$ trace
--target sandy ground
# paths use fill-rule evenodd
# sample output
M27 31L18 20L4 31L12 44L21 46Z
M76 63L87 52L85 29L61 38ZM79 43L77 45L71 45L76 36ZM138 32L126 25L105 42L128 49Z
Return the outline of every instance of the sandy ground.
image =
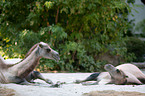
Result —
M137 92L145 93L145 85L134 85L136 86L130 85L100 85L96 85L84 86L80 84L65 84L61 86L59 87L61 88L51 88L43 81L39 80L35 80L35 82L37 82L44 83L40 86L25 85L9 84L2 84L0 85L8 88L13 89L17 92L16 96L80 96L85 93L89 93L91 91L98 91L109 90L120 91ZM42 74L45 78L49 78L50 79L55 83L58 81L70 83L76 80L77 79L83 79L90 75L92 73L42 73Z

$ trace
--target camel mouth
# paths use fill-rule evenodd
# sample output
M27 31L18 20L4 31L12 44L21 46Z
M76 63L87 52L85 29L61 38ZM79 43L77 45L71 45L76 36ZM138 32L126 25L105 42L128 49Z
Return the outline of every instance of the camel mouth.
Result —
M60 59L59 55L57 54L56 54L52 56L54 60L58 62Z
M105 70L110 71L115 71L116 69L113 65L109 64L106 64L104 67Z

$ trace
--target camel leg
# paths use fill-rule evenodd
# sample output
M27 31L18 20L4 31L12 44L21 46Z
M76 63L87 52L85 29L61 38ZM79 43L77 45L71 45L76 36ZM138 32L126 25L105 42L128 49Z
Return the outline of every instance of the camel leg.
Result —
M98 72L96 72L90 75L90 76L83 80L76 80L75 83L80 83L88 81L96 81L98 76L99 76L100 73Z
M27 82L29 81L24 80L24 81L18 84L23 85L32 85L32 83Z
M53 84L53 83L50 79L46 79L41 75L42 74L37 71L33 71L34 76L35 78L33 79L39 79L44 81L49 84Z
M16 76L15 78L11 78L11 82L14 83L22 85L32 85L32 84L28 82L25 78L20 78Z
M98 82L100 81L96 81L96 82L91 83L93 82L83 82L82 85L98 85Z

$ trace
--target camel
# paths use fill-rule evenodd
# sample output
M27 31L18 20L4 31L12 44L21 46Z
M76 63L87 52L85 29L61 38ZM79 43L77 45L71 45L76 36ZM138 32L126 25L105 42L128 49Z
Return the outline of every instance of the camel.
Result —
M34 80L39 79L44 81L49 84L53 84L53 82L49 79L45 79L42 75L42 74L37 71L31 71L33 72L29 73L29 75L25 77L26 80L31 83L35 83ZM12 59L8 59L4 60L0 55L0 63L7 64L14 64L19 62L23 59L16 58Z
M6 64L2 57L1 56L0 63L0 83L11 83L22 84L27 85L32 83L28 82L31 81L29 77L34 74L36 73L38 75L36 76L40 75L42 75L35 71L32 71L39 65L39 61L42 57L47 59L51 59L57 61L61 60L60 59L58 52L55 51L51 48L50 47L47 43L41 42L36 44L28 51L28 52L25 57L25 58L20 61L20 62L12 64ZM45 81L49 83L53 83L47 79L42 79ZM39 79L41 79L44 77L38 76L42 78ZM33 79L35 79L34 76Z
M90 76L83 80L76 80L75 83L82 83L84 85L102 85L109 84L124 85L129 85L127 84L132 85L132 84L134 85L138 85L145 84L145 74L142 73L140 69L136 66L132 64L126 63L128 64L122 64L116 67L114 67L114 66L110 64L106 64L104 67L104 69L108 72L96 72L90 75ZM88 83L85 81L97 81L94 83ZM84 83L85 82L87 83Z

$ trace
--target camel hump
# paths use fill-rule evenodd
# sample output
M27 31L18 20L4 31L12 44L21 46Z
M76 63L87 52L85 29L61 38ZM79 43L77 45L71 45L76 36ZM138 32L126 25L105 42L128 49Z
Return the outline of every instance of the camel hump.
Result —
M140 69L138 67L130 63L126 63L116 66L116 68L121 68L132 67Z
M18 58L12 59L8 59L4 60L2 56L0 56L0 63L1 67L6 68L10 67L16 64L22 60Z
M136 66L132 64L128 63L127 64L123 64L116 67L117 68L122 70L123 71L128 72L134 75L138 78L142 77L145 78L145 74Z

